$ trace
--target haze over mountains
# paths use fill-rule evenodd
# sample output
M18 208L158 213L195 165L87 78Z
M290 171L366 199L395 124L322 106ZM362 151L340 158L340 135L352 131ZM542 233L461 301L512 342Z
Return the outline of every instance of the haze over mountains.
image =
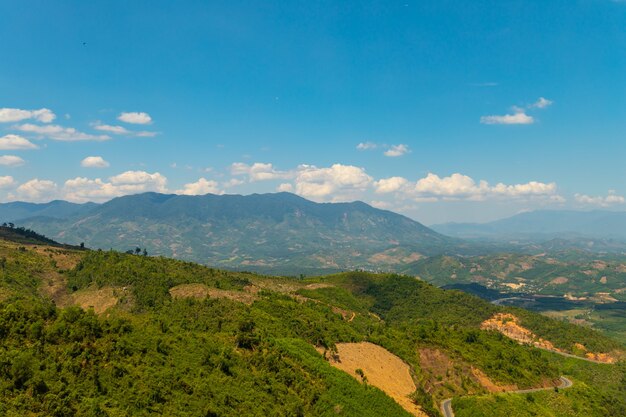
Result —
M75 205L64 202L54 202L47 205L27 205L15 203L0 206L0 217L39 231L59 241L77 243L84 242L88 247L125 250L139 246L148 250L151 254L169 256L225 267L242 268L288 273L365 268L378 268L415 261L421 257L444 253L454 254L467 249L463 242L442 235L402 215L374 208L362 202L326 204L315 203L289 193L241 195L219 195L189 196L146 193L117 198L100 205Z
M83 243L92 248L127 250L138 246L147 249L151 254L174 257L223 267L248 269L276 273L315 273L360 268L370 269L403 270L403 266L427 256L442 255L472 255L504 250L504 246L465 241L458 239L519 239L525 242L521 247L507 243L506 250L536 251L594 247L599 250L623 250L623 245L598 241L609 237L626 238L626 213L601 211L584 212L562 211L544 211L525 213L506 219L484 224L447 224L433 226L434 230L404 216L388 211L374 208L362 202L344 203L315 203L290 193L239 195L217 195L191 196L145 193L117 198L103 204L88 203L80 204L58 201L42 204L15 202L0 205L0 220L14 223L37 230L58 241L73 244ZM579 236L588 236L594 239L591 243Z
M566 237L575 235L598 238L607 238L626 239L626 211L607 211L603 210L585 211L559 210L540 210L521 213L511 217L486 223L447 223L430 226L431 228L445 235L466 238L510 238L514 237L537 238Z

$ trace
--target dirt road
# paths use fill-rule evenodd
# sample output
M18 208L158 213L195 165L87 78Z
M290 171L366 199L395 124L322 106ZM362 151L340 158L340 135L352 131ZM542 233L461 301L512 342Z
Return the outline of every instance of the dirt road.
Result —
M442 414L446 417L455 417L452 407L452 398L441 401L440 407ZM550 390L555 389L552 387L545 388L539 388L520 390L510 391L507 393L522 394ZM561 375L560 379L561 383L557 388L562 389L570 388L573 384L573 382L567 378Z

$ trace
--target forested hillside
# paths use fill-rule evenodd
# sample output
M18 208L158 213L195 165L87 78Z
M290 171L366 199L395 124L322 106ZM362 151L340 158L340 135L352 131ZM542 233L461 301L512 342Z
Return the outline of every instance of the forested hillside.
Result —
M54 239L77 244L81 242L92 248L125 250L139 246L155 254L233 269L241 269L292 275L325 273L358 268L390 270L429 255L465 253L474 250L473 246L442 235L409 218L389 211L377 209L361 202L343 203L316 203L290 193L239 195L213 195L193 196L145 193L117 198L100 205L74 206L62 216L56 210L54 216L45 216L52 208L39 209L36 216L21 219L19 224L38 230ZM0 205L0 216L4 210L8 219L15 210L13 206L8 207Z
M499 313L515 314L521 325L564 352L577 353L577 346L618 359L622 356L619 344L589 329L558 322L530 312L493 305L458 291L445 291L408 276L354 272L301 280L224 271L177 260L107 251L82 251L42 245L29 245L0 240L0 414L11 416L137 416L155 414L175 416L266 416L277 415L326 416L407 416L412 414L373 383L361 369L356 378L332 366L338 344L368 341L399 357L408 365L414 388L411 399L422 415L438 416L440 399L468 395L468 399L454 404L461 413L485 408L480 398L491 398L493 391L553 385L561 374L570 375L580 396L556 393L563 415L589 416L624 415L624 364L603 364L563 358L546 350L518 343L499 332L484 329L484 322ZM536 395L522 400L537 403L537 416L552 416L552 399ZM502 407L520 400L514 396L497 400Z

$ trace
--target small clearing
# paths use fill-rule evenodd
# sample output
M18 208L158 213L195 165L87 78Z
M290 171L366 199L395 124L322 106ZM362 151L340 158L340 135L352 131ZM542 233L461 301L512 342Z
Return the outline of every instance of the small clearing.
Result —
M56 267L62 270L69 270L74 268L80 261L82 257L82 253L77 251L73 251L46 246L34 246L33 249L37 253L48 257L54 261Z
M420 366L423 377L423 383L426 391L432 394L436 393L443 398L448 397L462 395L473 395L482 393L485 389L489 392L501 392L517 389L516 385L500 385L494 382L485 375L481 370L459 360L453 360L446 354L439 349L431 348L419 348Z
M209 287L203 284L196 283L194 284L182 284L171 288L169 291L173 298L189 298L204 299L208 297L213 298L224 298L250 305L259 298L251 292L224 290Z
M118 303L119 299L119 294L124 291L122 288L104 287L99 289L93 288L88 288L80 290L72 294L71 296L73 303L78 305L85 310L92 308L96 314L101 314Z
M361 370L367 379L367 383L383 391L411 414L421 417L428 417L420 408L408 398L417 389L411 374L410 366L387 350L377 345L366 342L337 344L337 355L330 360L331 365L349 374L358 380L363 380L355 370Z
M530 344L540 348L560 352L552 343L537 336L529 330L519 325L517 317L509 313L497 313L491 318L485 321L481 325L481 329L486 330L495 330L516 341L523 344Z
M541 349L547 350L567 356L572 356L577 357L555 347L551 342L541 338L536 335L529 330L523 327L518 323L519 319L511 313L497 313L491 318L485 321L481 325L481 329L486 330L495 330L512 339L522 344L529 344ZM586 352L585 357L580 359L586 359L594 362L613 363L617 360L612 354Z
M551 284L559 285L567 283L569 281L568 278L564 277L557 277L550 281Z

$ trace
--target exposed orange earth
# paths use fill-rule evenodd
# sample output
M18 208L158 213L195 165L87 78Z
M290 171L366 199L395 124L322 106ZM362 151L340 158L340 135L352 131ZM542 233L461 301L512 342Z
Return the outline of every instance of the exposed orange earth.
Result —
M329 359L331 365L349 374L359 381L363 380L356 370L362 370L363 374L367 379L367 383L383 391L405 409L412 414L419 417L427 417L420 407L411 401L409 396L416 390L416 386L411 375L411 370L410 366L387 350L377 345L367 342L358 343L340 343L336 345L338 354Z
M530 344L536 347L559 353L567 353L560 349L556 348L551 342L541 338L536 335L529 330L519 325L517 317L509 313L498 313L481 324L481 329L486 330L495 330L516 341L523 344ZM608 353L600 353L586 352L585 355L586 358L594 361L606 363L615 363L617 359ZM584 346L579 344L574 345L579 349Z

